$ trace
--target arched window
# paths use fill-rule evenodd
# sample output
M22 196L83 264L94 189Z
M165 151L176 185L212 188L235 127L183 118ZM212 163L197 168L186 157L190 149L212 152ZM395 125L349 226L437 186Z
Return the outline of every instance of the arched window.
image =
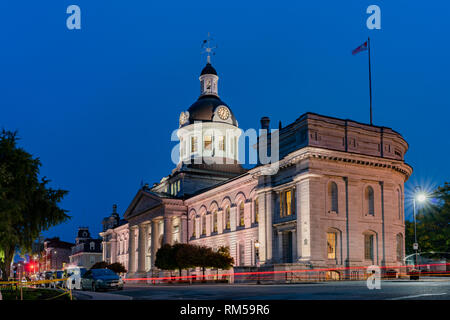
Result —
M365 260L374 260L374 235L372 234L364 234L364 256Z
M336 232L327 232L327 258L330 259L336 259L337 238L337 236Z
M202 216L201 225L202 229L202 233L200 234L205 235L206 235L206 214L205 214L203 215Z
M397 200L398 214L398 218L401 219L402 219L402 197L401 192L398 188L397 191Z
M241 202L239 206L239 226L243 227L244 225L244 202Z
M402 261L403 259L403 236L400 232L396 237L397 245L397 261Z
M212 218L213 222L212 220L213 224L212 222L213 226L213 232L217 232L218 231L217 222L217 212L215 209L213 212Z
M254 201L254 223L258 223L258 219L259 217L258 218L259 211L258 200L257 197Z
M195 216L193 216L192 223L192 237L196 237L196 220Z
M374 191L372 187L370 186L369 185L366 189L365 196L366 203L367 207L366 207L368 216L369 215L371 215L373 216L375 212L374 211Z
M225 210L225 228L226 230L230 230L230 208L228 205Z
M330 206L330 210L333 212L338 213L338 187L336 183L335 182L331 182L329 186L329 192Z

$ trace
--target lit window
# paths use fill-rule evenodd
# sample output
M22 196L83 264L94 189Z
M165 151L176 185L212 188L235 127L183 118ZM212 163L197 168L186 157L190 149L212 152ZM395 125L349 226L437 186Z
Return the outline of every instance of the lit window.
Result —
M292 189L288 189L290 190L283 191L279 193L280 205L280 217L284 217L289 216L295 214L295 202L294 193Z
M239 226L243 227L244 225L244 202L241 202L239 208Z
M191 150L192 154L193 152L197 152L197 137L191 137Z
M204 136L204 150L212 150L212 136Z
M213 232L217 232L217 211L214 211L213 214Z
M206 215L204 215L203 214L201 223L202 227L202 235L206 235Z
M365 259L368 260L373 260L373 244L374 236L372 235L367 234L364 236L365 242L364 249Z
M225 221L226 229L229 230L230 228L230 208L228 205L225 210Z
M328 259L336 259L336 233L332 232L328 232L327 235L327 255Z
M194 216L192 222L193 228L192 233L192 237L196 237L196 220Z
M218 142L219 150L221 151L225 151L225 137L223 136L219 136L218 138Z

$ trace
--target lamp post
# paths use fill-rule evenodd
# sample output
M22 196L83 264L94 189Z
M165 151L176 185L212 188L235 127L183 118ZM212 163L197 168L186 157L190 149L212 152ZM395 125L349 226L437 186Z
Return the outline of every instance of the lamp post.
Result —
M255 260L257 268L257 284L260 284L259 267L260 267L259 256L259 250L260 244L258 240L256 240L254 244L255 248Z
M413 206L414 226L414 237L415 241L413 245L413 248L415 252L415 268L416 270L417 263L418 247L417 236L416 215L416 198L419 203L424 203L427 199L427 197L425 193L421 192L419 187L415 187L415 193L413 199Z

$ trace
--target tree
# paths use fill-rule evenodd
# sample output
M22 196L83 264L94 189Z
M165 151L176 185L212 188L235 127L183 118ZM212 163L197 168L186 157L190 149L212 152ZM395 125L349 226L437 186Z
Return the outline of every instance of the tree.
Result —
M118 274L122 273L126 273L127 271L123 264L119 263L118 261L107 266L107 268Z
M443 187L438 187L437 190L428 198L430 203L421 208L416 215L417 233L417 240L419 244L419 248L421 252L450 252L450 183L446 182ZM414 222L406 221L405 232L405 242L407 255L408 254L414 253L413 247L414 239Z
M173 251L178 271L179 269L179 276L181 277L183 269L187 269L195 267L195 263L193 257L195 253L195 246L194 246L190 244L176 243L173 247Z
M109 267L109 264L108 263L104 261L101 261L96 263L89 269L93 270L91 269L104 269Z
M47 230L51 227L66 221L70 218L65 210L60 208L59 204L68 191L48 187L49 180L45 177L39 178L39 171L41 164L39 158L35 158L17 145L17 133L3 130L0 134L0 249L4 254L4 259L0 263L3 279L8 279L10 270L10 265L16 249L30 250L33 242L39 235L41 231Z
M177 269L177 266L175 258L174 253L173 247L169 244L164 244L156 253L155 266L160 269L165 270L173 270Z

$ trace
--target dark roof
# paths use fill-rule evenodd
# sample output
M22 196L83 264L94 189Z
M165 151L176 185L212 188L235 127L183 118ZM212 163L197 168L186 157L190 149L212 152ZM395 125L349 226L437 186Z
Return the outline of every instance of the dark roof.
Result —
M207 63L205 67L203 69L201 73L201 75L210 74L217 75L217 73L214 67L209 63Z
M237 122L235 117L229 106L219 98L214 95L201 95L198 99L188 110L189 114L189 123L191 124L197 121L212 121L216 108L222 105L227 106L230 111L230 115L232 120L233 125L237 126Z

